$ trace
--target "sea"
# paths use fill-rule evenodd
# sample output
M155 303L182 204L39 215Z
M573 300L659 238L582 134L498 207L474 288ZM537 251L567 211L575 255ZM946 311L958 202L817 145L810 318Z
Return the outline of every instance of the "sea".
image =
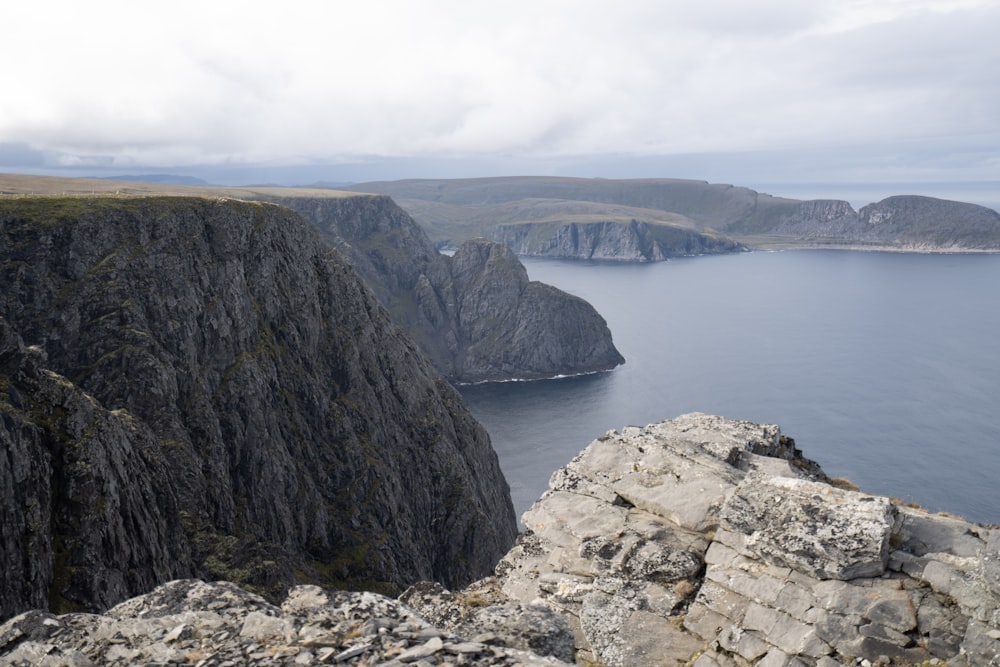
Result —
M651 264L609 263L523 258L530 277L587 299L605 318L626 364L610 372L546 380L481 384L459 387L470 409L491 434L519 516L546 490L550 475L591 442L611 429L657 422L692 411L779 425L828 475L848 478L866 491L986 523L1000 523L1000 255L907 253L830 250L788 250L686 258Z

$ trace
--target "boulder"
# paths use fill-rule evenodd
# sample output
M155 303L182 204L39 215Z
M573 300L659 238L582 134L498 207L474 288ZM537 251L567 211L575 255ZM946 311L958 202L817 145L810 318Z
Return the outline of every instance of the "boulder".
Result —
M723 527L744 534L743 544L746 550L765 562L789 567L819 579L849 579L879 576L886 570L890 535L893 527L895 511L888 498L837 489L822 482L749 474L730 495L721 513Z

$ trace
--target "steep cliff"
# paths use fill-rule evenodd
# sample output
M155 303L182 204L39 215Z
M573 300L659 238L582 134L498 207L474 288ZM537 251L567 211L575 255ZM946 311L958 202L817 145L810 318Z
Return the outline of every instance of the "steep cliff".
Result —
M552 287L529 281L523 265L499 244L479 239L469 240L451 257L439 253L426 235L407 214L386 196L358 196L339 198L280 197L271 200L296 210L317 227L349 260L393 316L425 350L443 374L458 382L547 377L607 370L625 362L613 344L606 322L587 302Z
M586 301L539 282L529 281L525 269L506 245L483 239L474 239L464 243L450 259L448 279L437 287L429 279L418 293L419 305L432 321L446 316L456 322L460 345L458 357L463 379L475 381L513 377L534 378L606 370L625 361L614 347L605 321Z
M434 239L454 241L470 234L489 235L501 225L532 222L540 202L547 202L546 221L569 225L580 212L579 203L600 204L593 212L603 207L632 207L673 214L686 220L694 231L733 239L750 246L788 245L802 247L859 245L903 250L1000 251L1000 214L991 209L973 204L909 195L894 196L856 212L846 200L799 200L769 195L745 187L677 179L597 179L542 177L503 177L497 178L434 180L410 180L356 184L352 190L387 194L411 211L423 227L434 230ZM518 244L525 243L523 231L511 238ZM528 251L544 242L534 241L527 244ZM565 238L555 245L572 248ZM635 257L648 262L640 251Z
M861 208L858 213L859 223L859 234L862 238L891 243L899 246L920 249L955 249L1000 250L1000 213L988 208L972 204L926 197L909 195L890 197L881 201Z
M673 257L736 252L745 249L741 245L729 239L669 225L653 224L633 219L627 223L612 221L582 223L578 222L557 223L529 222L498 225L493 236L520 256L538 256L562 258L643 262L660 261Z
M100 608L174 575L229 579L274 595L294 581L391 588L426 578L456 585L487 572L516 534L508 489L484 429L463 408L460 398L394 324L345 262L296 213L270 204L172 197L100 198L21 198L0 200L0 316L6 319L0 392L5 469L2 551L19 567L3 569L2 616L50 599L53 609Z

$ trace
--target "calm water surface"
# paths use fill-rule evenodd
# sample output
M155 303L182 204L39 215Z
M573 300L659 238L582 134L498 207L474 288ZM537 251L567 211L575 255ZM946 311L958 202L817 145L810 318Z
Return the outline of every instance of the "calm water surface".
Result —
M914 501L929 509L950 511L980 522L1000 522L1000 256L910 254L834 251L785 251L693 258L643 265L524 259L529 275L587 299L603 314L627 363L613 372L577 378L461 387L470 409L489 430L511 487L516 510L522 513L546 488L549 475L600 434L627 425L641 425L696 411L777 424L831 475L848 477L867 491Z

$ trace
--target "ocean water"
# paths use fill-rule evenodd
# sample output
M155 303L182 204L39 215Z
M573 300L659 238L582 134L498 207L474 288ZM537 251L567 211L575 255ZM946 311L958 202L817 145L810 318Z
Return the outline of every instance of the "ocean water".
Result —
M695 411L776 424L831 476L847 477L868 492L893 496L935 511L948 511L976 521L1000 524L1000 255L915 254L841 251L783 251L689 258L645 265L524 259L530 276L587 299L603 314L627 363L612 372L563 379L468 386L460 388L470 409L489 431L512 490L516 510L521 513L546 489L549 476L600 434L629 425L643 425Z

